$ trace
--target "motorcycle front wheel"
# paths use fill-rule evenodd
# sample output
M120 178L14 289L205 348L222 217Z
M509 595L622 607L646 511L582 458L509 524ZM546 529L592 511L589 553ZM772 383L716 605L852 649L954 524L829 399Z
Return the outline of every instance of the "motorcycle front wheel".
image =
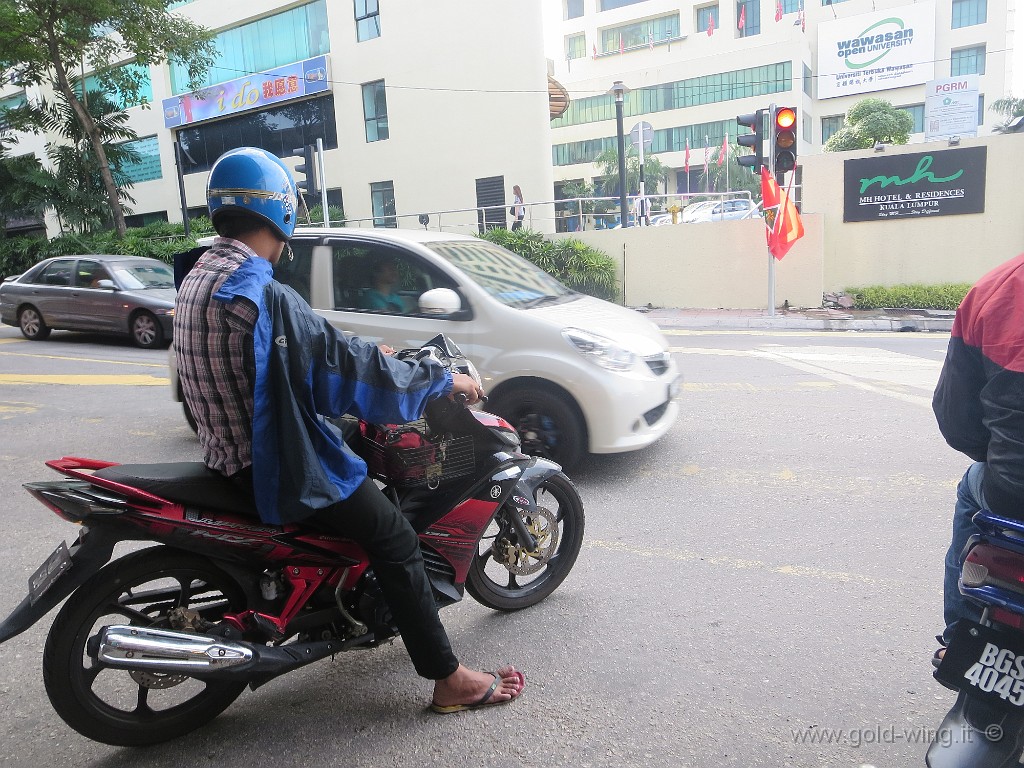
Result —
M512 504L506 503L498 513L481 540L467 576L466 589L480 603L495 610L514 611L535 605L547 597L563 582L575 563L581 548L584 534L584 507L576 488L562 472L547 478L536 488L536 513L524 515L524 523L538 543L532 551L520 544L509 516L520 512Z
M104 567L74 592L57 615L46 640L43 663L44 684L54 710L71 727L91 740L118 746L141 746L159 743L186 734L212 720L242 693L246 683L200 680L183 675L114 669L98 663L86 652L87 642L105 626L119 623L176 630L183 609L205 622L216 623L227 613L245 610L247 599L237 582L207 559L163 546L132 553Z

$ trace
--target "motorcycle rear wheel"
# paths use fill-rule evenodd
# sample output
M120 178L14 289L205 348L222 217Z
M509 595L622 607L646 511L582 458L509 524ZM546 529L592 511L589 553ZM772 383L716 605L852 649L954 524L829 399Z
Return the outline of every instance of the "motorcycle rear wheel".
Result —
M246 683L200 680L182 675L130 672L100 665L86 652L86 643L105 626L118 623L172 629L168 615L173 608L191 608L209 622L218 622L225 613L245 610L247 598L237 582L207 559L163 546L132 553L104 567L74 592L57 615L46 640L43 662L44 684L54 710L71 727L91 740L118 746L146 746L175 738L201 727L226 709L243 691Z
M509 502L500 510L481 540L467 576L466 589L480 603L494 610L515 611L535 605L552 593L565 579L574 565L582 545L585 524L583 503L573 483L561 472L545 479L536 489L535 498L539 514L524 521L538 541L537 550L529 552L519 545L508 516L518 512Z

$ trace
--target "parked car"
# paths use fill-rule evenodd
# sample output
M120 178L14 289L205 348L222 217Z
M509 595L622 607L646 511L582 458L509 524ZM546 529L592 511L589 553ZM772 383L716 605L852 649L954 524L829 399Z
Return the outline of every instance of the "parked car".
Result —
M694 223L715 221L744 219L758 216L758 206L752 201L745 198L712 202L704 205L699 209L695 211L689 221Z
M666 433L677 417L679 407L673 401L681 378L660 329L639 313L568 289L549 275L512 252L476 237L418 230L366 229L298 229L292 241L295 258L278 264L274 277L296 289L320 314L341 330L400 349L418 346L438 332L452 337L479 369L490 398L487 409L504 416L519 429L527 453L550 456L568 467L587 452L610 453L642 449ZM398 280L388 289L380 288L376 282L383 268ZM172 392L181 399L172 351Z
M43 260L21 275L6 278L0 286L0 322L19 327L24 337L30 340L45 340L54 329L127 334L137 346L153 349L171 338L175 294L173 272L169 266L155 259L140 257L109 255L74 255Z

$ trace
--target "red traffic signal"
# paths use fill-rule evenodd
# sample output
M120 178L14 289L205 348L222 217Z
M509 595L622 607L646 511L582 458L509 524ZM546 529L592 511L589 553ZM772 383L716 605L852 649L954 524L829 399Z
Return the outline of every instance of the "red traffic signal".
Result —
M773 168L776 178L781 178L782 174L794 170L796 166L797 144L796 134L797 110L791 107L778 107L773 110L772 117L772 141L771 145Z

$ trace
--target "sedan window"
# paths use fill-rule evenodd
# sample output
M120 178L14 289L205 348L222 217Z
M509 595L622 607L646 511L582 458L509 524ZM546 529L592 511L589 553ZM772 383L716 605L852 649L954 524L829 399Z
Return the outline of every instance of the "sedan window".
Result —
M80 260L78 266L76 273L76 286L84 288L99 288L98 284L100 280L111 279L110 275L102 264L94 261Z
M161 263L150 264L149 263L119 263L114 270L120 284L127 290L174 288L174 279L172 270L169 266Z
M68 261L57 261L46 267L38 276L35 282L55 286L71 286L72 262Z

